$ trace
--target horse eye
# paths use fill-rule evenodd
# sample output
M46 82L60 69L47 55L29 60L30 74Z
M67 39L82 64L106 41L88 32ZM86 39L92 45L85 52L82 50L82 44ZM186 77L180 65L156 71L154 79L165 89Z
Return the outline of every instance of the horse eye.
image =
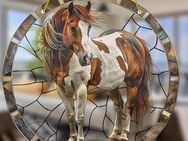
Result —
M77 35L77 31L75 27L71 27L71 31L74 37L75 36Z

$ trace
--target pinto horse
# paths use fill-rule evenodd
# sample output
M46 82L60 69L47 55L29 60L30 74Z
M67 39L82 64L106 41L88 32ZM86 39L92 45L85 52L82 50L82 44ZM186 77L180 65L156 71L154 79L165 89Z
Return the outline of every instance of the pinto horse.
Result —
M88 94L99 94L108 93L114 103L116 115L113 131L109 139L112 140L128 141L128 134L130 130L131 116L134 112L140 117L148 110L149 96L149 86L151 75L151 58L145 42L140 38L125 31L117 30L111 30L101 34L98 38L91 39L89 33L91 26L97 26L98 23L96 14L90 10L91 6L89 1L87 5L75 4L71 3L61 6L51 13L45 22L39 38L39 46L41 50L41 53L48 80L56 83L58 92L62 99L67 110L67 118L69 122L70 130L70 136L69 141L83 141L84 139L83 131L85 110ZM124 103L119 90L120 84L125 82L127 87L127 101ZM75 115L74 108L74 97L77 97L77 110ZM123 113L125 116L124 123L122 123ZM77 132L76 124L79 127Z

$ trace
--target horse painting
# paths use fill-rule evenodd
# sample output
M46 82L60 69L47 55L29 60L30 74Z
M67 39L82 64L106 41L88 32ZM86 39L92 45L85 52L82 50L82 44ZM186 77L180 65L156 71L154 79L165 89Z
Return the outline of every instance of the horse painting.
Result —
M67 4L59 7L52 12L44 23L42 30L39 36L39 45L45 70L46 70L47 78L50 82L55 82L57 86L57 90L66 108L67 116L70 128L70 137L68 141L84 141L84 136L83 132L85 109L86 109L87 97L90 94L108 94L114 103L116 113L113 131L109 138L110 141L128 141L128 135L130 131L131 116L134 112L140 118L148 110L149 100L149 87L151 75L151 56L144 40L125 31L119 30L112 30L104 32L99 37L91 39L89 32L92 26L98 26L99 22L97 21L99 13L97 14L91 10L91 3L83 4L71 2ZM124 103L119 91L119 87L125 81L127 88L127 101ZM76 113L74 110L74 97L77 97ZM125 114L125 120L121 119Z

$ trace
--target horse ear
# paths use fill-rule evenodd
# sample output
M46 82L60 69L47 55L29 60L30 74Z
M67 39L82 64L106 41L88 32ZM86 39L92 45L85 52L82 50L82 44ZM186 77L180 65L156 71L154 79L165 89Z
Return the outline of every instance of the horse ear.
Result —
M69 5L68 9L70 14L73 14L74 12L74 6L72 1Z
M92 2L88 1L86 8L89 12L91 8L91 3Z

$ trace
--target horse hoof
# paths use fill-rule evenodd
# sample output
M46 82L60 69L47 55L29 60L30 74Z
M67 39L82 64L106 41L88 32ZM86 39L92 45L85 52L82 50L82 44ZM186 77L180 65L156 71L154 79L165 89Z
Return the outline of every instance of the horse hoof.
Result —
M76 139L74 138L69 138L69 140L67 141L76 141Z
M120 139L117 141L128 141L128 139Z
M118 141L128 141L128 139L123 139L121 138L120 140L120 137Z
M118 139L116 138L111 138L111 137L107 140L110 141L118 141Z
M128 141L128 139L127 134L121 134L118 141Z
M77 141L84 141L84 138L83 137L79 137L78 136Z
M69 140L67 141L76 141L77 135L74 135L70 136Z
M110 136L108 141L118 141L119 134L117 132L113 132Z
M128 138L119 138L119 140L117 141L128 141Z

